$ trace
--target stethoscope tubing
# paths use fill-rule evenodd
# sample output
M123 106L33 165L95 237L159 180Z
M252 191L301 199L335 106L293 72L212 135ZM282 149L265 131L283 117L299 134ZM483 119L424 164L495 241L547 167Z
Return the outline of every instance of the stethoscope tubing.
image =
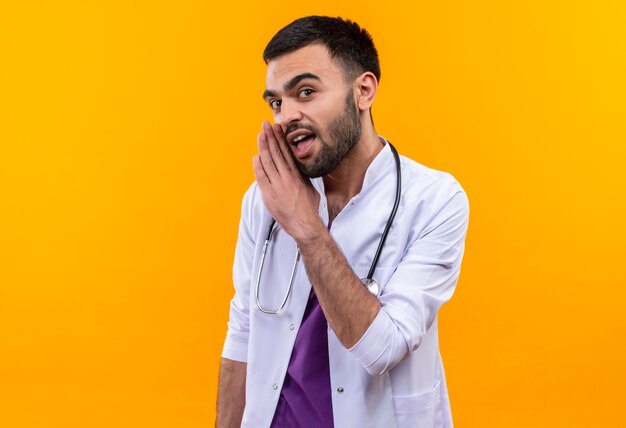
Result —
M391 143L387 142L394 157L396 168L396 193L394 203L369 270L367 277L361 280L366 287L376 296L379 290L378 285L373 277L375 271L387 237L396 215L399 205L401 197L401 168L399 155L396 149ZM293 288L293 284L300 258L300 251L297 249L287 291L281 303L277 309L273 310L265 308L260 304L260 282L265 260L266 253L274 233L278 228L276 220L272 218L269 225L267 236L264 243L261 255L259 271L257 277L255 287L255 296L258 309L263 313L275 315L285 306Z
M388 142L390 149L393 153L396 166L396 193L393 207L382 235L377 249L371 266L367 276L367 280L372 280L376 268L379 260L379 258L396 215L399 205L401 197L401 166L398 152L392 144Z
M300 251L297 249L288 287L287 291L278 309L274 310L264 308L260 303L259 286L267 250L273 234L278 229L273 227L276 223L275 219L272 219L267 237L264 244L261 256L260 265L255 288L256 303L259 310L264 313L269 314L277 314L285 305L289 296L291 293L300 257Z

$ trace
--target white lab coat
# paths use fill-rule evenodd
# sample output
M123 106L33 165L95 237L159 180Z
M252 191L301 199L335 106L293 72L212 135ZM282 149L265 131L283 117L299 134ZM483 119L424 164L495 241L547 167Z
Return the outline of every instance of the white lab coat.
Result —
M438 346L437 311L452 296L459 274L468 219L468 203L464 191L451 175L430 169L401 156L402 194L399 208L374 275L382 289L380 296L381 310L364 335L352 349L345 349L330 327L328 333L334 426L341 428L452 428L452 420L443 367ZM242 426L256 428L270 427L296 336L311 288L304 266L300 260L291 294L284 309L276 315L265 314L257 309L254 290L261 252L271 218L264 206L257 185L253 184L244 197L233 275L236 294L232 300L227 334L222 357L247 363L246 402ZM394 201L396 182L395 161L387 144L368 168L361 192L351 200L333 222L330 232L358 277L366 277ZM260 290L261 306L273 309L278 307L287 289L296 250L295 242L283 230L278 230L267 252ZM319 212L323 220L329 223L322 179L312 179L313 184L321 196Z

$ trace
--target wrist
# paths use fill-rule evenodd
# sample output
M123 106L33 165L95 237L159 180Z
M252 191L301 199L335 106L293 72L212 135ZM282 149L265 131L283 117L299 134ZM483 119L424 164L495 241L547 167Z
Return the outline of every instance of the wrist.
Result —
M301 229L301 231L298 235L293 237L302 255L305 256L316 250L327 239L331 239L327 229L320 217L315 222L309 223Z

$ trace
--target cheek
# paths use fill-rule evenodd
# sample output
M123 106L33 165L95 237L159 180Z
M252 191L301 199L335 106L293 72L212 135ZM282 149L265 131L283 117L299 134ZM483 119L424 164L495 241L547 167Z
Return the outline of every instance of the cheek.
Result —
M332 122L343 113L344 101L331 99L324 102L316 103L314 106L312 102L310 108L308 105L304 112L309 121L320 129L322 133L326 131Z

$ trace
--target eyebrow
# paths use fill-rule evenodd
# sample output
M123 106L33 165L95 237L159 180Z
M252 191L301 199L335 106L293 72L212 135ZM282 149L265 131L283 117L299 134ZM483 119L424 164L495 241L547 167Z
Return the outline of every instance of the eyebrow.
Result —
M287 82L285 83L283 87L286 92L292 89L301 81L305 79L311 79L321 81L319 77L312 73L307 72L296 75ZM274 91L266 89L263 93L263 99L265 100L269 97L277 96Z

